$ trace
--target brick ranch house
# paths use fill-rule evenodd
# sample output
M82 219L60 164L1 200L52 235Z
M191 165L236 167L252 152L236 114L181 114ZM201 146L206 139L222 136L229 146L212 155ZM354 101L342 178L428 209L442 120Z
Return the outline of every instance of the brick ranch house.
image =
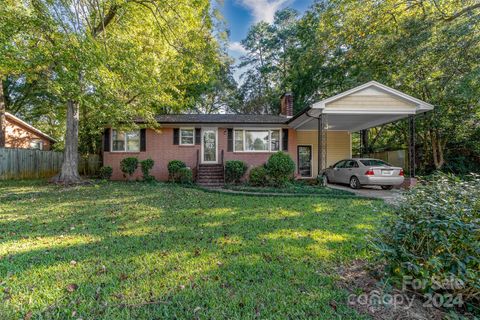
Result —
M104 165L113 167L112 179L119 180L124 179L120 167L120 162L123 158L134 156L141 160L151 158L156 162L151 174L159 180L168 180L167 163L172 160L182 160L197 173L199 183L215 185L223 183L223 164L229 160L244 160L250 168L264 164L272 153L282 150L290 155L297 165L296 177L300 179L313 179L324 169L340 160L352 157L352 133L406 118L410 119L410 137L409 150L414 150L414 115L433 110L432 105L374 81L365 84L316 103L293 116L293 99L291 94L282 95L280 115L212 114L181 114L156 116L160 129L147 128L128 132L123 132L110 127L105 129L103 159ZM414 176L414 167L409 172ZM137 178L141 175L138 169Z
M32 149L45 150L51 150L52 145L56 142L56 140L24 121L10 113L6 112L5 115L5 147L10 148Z

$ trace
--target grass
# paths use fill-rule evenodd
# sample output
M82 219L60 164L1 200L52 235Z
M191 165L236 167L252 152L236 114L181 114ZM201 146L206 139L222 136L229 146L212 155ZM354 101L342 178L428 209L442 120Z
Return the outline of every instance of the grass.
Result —
M320 196L324 196L328 197L333 196L350 196L354 195L353 193L346 191L324 187L316 185L310 185L306 183L301 183L297 182L288 184L284 187L273 187L269 186L265 187L261 187L251 186L246 184L234 185L226 185L224 189L247 192L266 193L279 193L302 194L314 194Z
M268 318L365 319L346 305L347 293L336 285L336 268L355 259L367 258L370 254L365 248L366 236L376 228L381 213L373 209L382 205L379 201L362 199L256 197L209 193L197 189L165 184L108 183L64 189L38 181L30 182L0 182L0 319L32 318L37 319L163 319L168 318L191 319L243 319Z

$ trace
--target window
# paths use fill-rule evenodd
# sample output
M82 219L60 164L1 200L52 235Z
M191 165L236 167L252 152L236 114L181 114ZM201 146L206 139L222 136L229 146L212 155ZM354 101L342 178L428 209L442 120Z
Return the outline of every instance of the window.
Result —
M346 165L346 160L343 160L338 162L333 166L336 168L344 168L345 163Z
M35 149L42 150L43 148L43 141L39 140L34 140L30 142L30 147L31 149Z
M347 168L357 168L359 167L358 163L354 160L351 160L347 161L344 167Z
M180 145L194 145L194 129L192 128L188 128L190 129L180 129Z
M390 164L381 160L375 159L367 159L359 161L365 166L381 166L386 167L391 166Z
M243 130L235 130L234 141L235 147L234 145L234 150L242 151L243 149L244 144L243 137Z
M136 130L137 131L133 131L125 132L116 130L112 130L112 151L116 151L139 152L140 150L140 131Z
M239 151L250 152L271 152L280 150L280 130L235 130L234 139L234 151L239 152Z

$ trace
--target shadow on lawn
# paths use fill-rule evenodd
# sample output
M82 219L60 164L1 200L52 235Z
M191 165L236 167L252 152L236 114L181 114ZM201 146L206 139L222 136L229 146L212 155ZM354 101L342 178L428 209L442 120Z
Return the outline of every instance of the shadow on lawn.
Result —
M14 240L35 243L35 238L67 236L93 236L93 242L53 246L21 252L12 251L0 261L0 277L6 278L13 291L5 306L4 312L15 314L33 310L48 318L70 317L73 309L86 318L153 318L251 318L278 315L296 317L323 317L327 319L338 315L353 317L353 311L342 304L333 308L330 303L346 299L343 293L336 289L331 272L335 264L350 260L360 254L365 231L355 226L372 224L371 201L361 200L340 201L311 198L262 198L221 195L170 186L148 187L135 185L111 184L103 188L85 187L76 190L51 192L38 197L29 195L19 196L13 207L6 210L6 217L20 215L22 219L4 221L0 212L0 228L6 231L0 243ZM79 286L74 293L65 293L64 286L71 282ZM18 302L33 297L35 302L28 306ZM53 290L50 297L43 297L41 290ZM76 260L76 266L70 266L70 260ZM37 289L25 292L31 285ZM35 213L30 212L33 206L38 208Z

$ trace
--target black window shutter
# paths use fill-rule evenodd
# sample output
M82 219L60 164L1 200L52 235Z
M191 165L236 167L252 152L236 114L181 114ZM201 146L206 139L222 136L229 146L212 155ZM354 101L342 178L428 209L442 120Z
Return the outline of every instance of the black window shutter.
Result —
M288 129L282 129L282 150L284 151L288 151Z
M110 128L105 128L104 133L104 138L103 136L104 142L104 152L110 152Z
M140 132L140 151L144 152L145 150L146 152L146 129L141 129Z
M201 143L201 129L199 128L195 128L195 143L196 145L200 145Z
M228 142L227 147L227 151L229 152L233 152L233 129L228 129L227 142Z
M178 128L174 128L173 133L173 144L175 145L179 145L179 130Z

